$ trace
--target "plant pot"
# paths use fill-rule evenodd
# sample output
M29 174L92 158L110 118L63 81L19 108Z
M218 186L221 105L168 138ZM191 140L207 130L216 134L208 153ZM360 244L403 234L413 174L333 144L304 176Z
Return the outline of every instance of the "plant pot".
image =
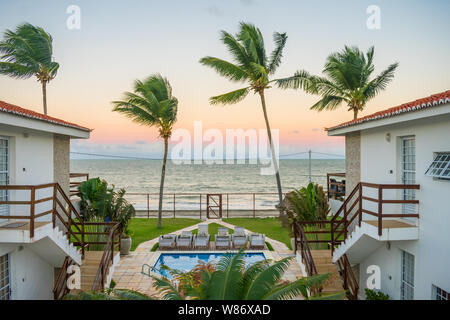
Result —
M126 238L121 238L121 245L120 254L123 255L127 255L129 254L132 243L132 241L131 237L124 237Z

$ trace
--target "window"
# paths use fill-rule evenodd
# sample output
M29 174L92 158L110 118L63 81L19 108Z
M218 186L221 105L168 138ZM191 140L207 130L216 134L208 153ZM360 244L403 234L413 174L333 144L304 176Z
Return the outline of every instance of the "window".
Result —
M450 300L450 293L438 287L433 285L433 297L431 297L435 300Z
M6 255L0 256L0 300L9 300L10 298L10 276L9 272L10 268L9 261L9 256L7 253Z
M8 185L9 155L9 142L8 138L0 136L0 185ZM9 215L9 209L8 205L0 204L0 215ZM0 201L8 201L8 194L7 190L0 190Z
M415 176L416 176L416 168L415 136L410 136L408 137L403 137L401 141L402 141L401 160L401 174L402 184L415 184L416 182ZM404 189L402 196L403 200L415 200L415 189ZM417 208L415 204L409 204L407 203L402 205L403 206L402 210L404 214L413 213L417 213Z
M414 300L414 255L411 254L405 251L402 251L402 268L401 291L401 300Z
M425 173L427 175L435 178L444 179L450 179L450 152L447 152L443 153L437 153L437 154L434 160L431 164L430 166Z

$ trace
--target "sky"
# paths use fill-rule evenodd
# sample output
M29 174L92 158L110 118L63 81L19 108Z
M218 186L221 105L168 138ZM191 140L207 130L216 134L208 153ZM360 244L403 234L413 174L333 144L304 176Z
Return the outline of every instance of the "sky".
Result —
M422 1L416 0L344 0L340 1L260 0L182 0L178 1L110 0L83 1L69 0L0 0L0 34L25 21L42 27L53 36L54 58L61 66L57 76L47 87L49 115L94 129L89 140L74 140L71 145L72 151L104 154L155 157L162 156L162 145L156 129L140 126L117 113L113 113L111 101L120 99L123 92L132 90L133 81L158 72L168 78L179 101L179 113L175 129L193 130L194 121L202 121L203 129L218 129L225 134L226 129L265 129L259 97L252 94L238 104L226 106L211 106L208 101L209 97L240 88L240 84L232 83L197 62L201 57L209 55L229 60L230 56L219 39L220 30L236 33L240 21L251 22L261 29L268 53L273 49L272 35L275 31L287 33L288 37L282 62L274 78L290 76L297 70L304 69L313 74L320 74L327 56L343 49L344 45L355 45L365 52L370 46L375 46L375 75L393 62L400 62L395 77L386 89L368 103L361 116L449 89L450 79L449 0ZM352 119L352 114L343 106L334 111L317 112L309 109L320 98L297 90L281 90L275 87L268 90L266 96L271 127L279 130L280 154L288 154L310 150L323 153L344 154L344 140L340 137L329 137L323 129ZM41 89L35 78L20 81L0 75L0 99L42 113ZM80 29L68 29L66 20L72 15L66 11L70 5L76 5L81 9ZM366 22L371 15L367 13L367 8L375 4L380 10L380 29L369 29Z

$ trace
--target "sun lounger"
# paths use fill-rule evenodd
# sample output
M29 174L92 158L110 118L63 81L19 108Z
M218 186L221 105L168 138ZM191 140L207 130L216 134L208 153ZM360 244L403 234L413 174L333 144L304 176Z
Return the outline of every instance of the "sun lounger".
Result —
M191 231L182 231L181 235L178 236L176 240L176 244L178 249L188 249L192 248L192 242L193 238L192 233Z
M203 225L198 225L198 232L196 236L194 236L194 248L203 249L209 249L210 240L210 236L208 230L208 224L201 224Z
M176 235L174 234L165 234L167 235L163 235L159 236L159 249L161 250L174 249L176 245Z
M247 243L248 237L245 232L245 229L242 227L235 227L234 229L234 233L232 236L232 238L233 248L238 249L245 247L246 247Z
M250 235L250 248L253 249L264 249L265 243L265 235L263 234L254 234Z
M218 228L218 233L215 237L215 243L216 249L229 249L231 248L230 243L231 238L228 232L228 229L226 228Z

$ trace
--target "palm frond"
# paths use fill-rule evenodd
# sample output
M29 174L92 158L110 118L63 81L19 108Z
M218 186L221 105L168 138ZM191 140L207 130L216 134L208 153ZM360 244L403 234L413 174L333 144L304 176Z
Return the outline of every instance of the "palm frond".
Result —
M376 77L366 85L365 89L363 91L364 95L366 99L367 100L374 97L375 96L381 91L386 89L388 83L391 82L394 77L395 70L396 70L399 64L398 63L394 63L389 66L384 70Z
M125 289L113 289L113 294L119 298L121 300L155 300L152 298L142 293L136 291Z
M278 280L280 280L284 273L287 269L293 257L287 257L276 262L258 273L253 279L251 284L248 288L245 296L244 297L245 300L258 300L262 298L274 285Z
M220 104L233 104L238 102L244 99L248 94L250 90L250 86L249 87L240 89L224 94L217 96L211 97L209 102L213 105Z
M154 281L153 286L160 291L163 295L163 299L168 300L184 300L182 296L180 294L177 289L172 283L170 280L164 277L160 278L154 277L153 278Z
M272 51L268 65L268 70L269 74L273 74L276 70L280 64L284 48L287 40L287 36L286 33L281 33L275 32L273 36L273 38L275 45L275 49Z
M303 70L298 70L300 71L295 72L294 76L273 80L279 88L286 89L288 88L293 89L302 89L306 91L311 93L315 93L314 80L314 76L310 75L307 71Z
M214 69L221 75L227 78L232 81L242 81L248 79L248 73L240 67L229 62L218 58L208 56L200 59L200 63L206 66L208 66Z
M235 254L228 254L222 257L217 264L215 272L211 276L211 278L208 295L211 300L236 300L240 291L241 278L244 265L244 257L243 250L241 250Z
M250 65L251 60L247 53L245 49L234 36L229 33L225 31L221 31L221 38L222 42L226 45L229 51L233 57L235 61L243 70L248 70Z
M257 27L250 23L240 22L240 30L237 36L239 40L244 46L246 50L248 56L252 57L252 62L260 65L265 68L267 68L267 61L264 43L264 39L261 32Z
M322 111L323 110L333 110L337 108L344 100L342 97L330 95L326 95L316 103L312 106L309 108L312 110Z

